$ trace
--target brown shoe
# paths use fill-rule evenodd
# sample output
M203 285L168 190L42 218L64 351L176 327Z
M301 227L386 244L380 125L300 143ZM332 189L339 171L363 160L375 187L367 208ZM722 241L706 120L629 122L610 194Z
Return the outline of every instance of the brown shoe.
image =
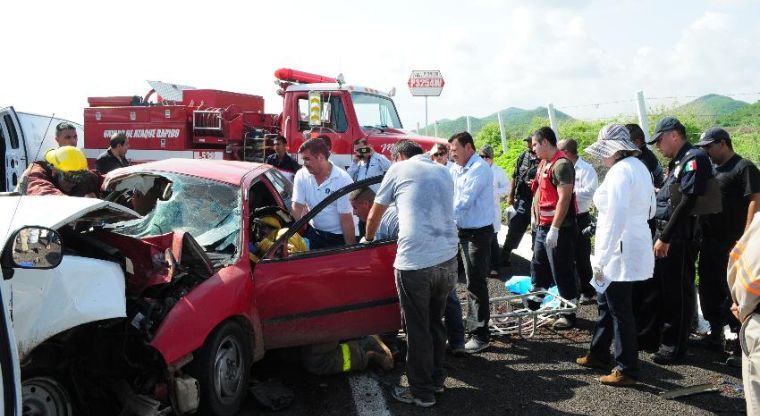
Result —
M601 384L613 386L631 386L636 384L637 380L622 373L619 369L615 368L609 375L603 376L598 379Z
M366 353L368 361L377 365L386 371L391 370L394 366L394 361L390 350L377 335L371 335L373 336L365 337L362 341L362 346Z
M576 364L585 367L606 370L609 368L609 362L599 359L591 354L587 354L587 355L580 357L576 359Z

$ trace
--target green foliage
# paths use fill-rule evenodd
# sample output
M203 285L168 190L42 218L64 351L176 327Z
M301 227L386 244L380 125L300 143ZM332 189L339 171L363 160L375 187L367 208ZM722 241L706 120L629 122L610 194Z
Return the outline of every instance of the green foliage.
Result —
M760 100L758 102L745 106L731 113L724 115L718 119L717 124L726 127L760 127Z
M543 118L547 117L547 109L544 107L538 107L532 110L527 110L511 107L501 111L502 121L510 132L522 131L531 125L536 118ZM438 121L438 137L447 138L456 133L467 130L467 117L464 116L451 120L446 119ZM493 123L498 123L498 118L496 112L483 118L470 117L471 133L474 137L484 128ZM573 119L568 115L555 109L556 116L559 121ZM435 131L434 126L430 124L427 134L433 135ZM424 128L421 128L422 132L424 132Z

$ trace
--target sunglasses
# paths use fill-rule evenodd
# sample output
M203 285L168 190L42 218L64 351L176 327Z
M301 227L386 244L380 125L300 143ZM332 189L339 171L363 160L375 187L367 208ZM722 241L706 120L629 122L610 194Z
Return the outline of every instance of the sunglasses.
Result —
M438 152L433 154L434 156L439 157L445 156L448 153L444 151L441 152Z

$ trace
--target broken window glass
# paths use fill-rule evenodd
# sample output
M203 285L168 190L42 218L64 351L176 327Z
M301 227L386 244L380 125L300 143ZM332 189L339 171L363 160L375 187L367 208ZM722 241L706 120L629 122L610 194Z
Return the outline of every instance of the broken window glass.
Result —
M113 226L115 232L129 236L139 238L164 234L179 231L190 233L207 252L223 253L232 256L239 252L242 211L240 188L208 179L165 173L163 178L154 174L145 176L158 181L168 179L172 184L171 196L166 200L157 199L153 209L140 219L118 223ZM128 180L134 181L134 176Z

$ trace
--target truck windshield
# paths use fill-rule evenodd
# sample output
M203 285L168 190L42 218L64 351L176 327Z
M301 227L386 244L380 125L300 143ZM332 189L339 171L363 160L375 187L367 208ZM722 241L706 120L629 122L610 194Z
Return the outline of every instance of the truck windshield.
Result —
M388 98L376 95L358 92L352 92L351 95L359 125L363 127L388 128L402 128L395 106L392 100Z
M116 232L133 237L140 237L160 235L172 231L182 231L190 233L204 248L208 252L214 252L232 255L239 251L239 233L242 222L240 188L210 180L189 176L166 173L161 174L172 182L172 193L168 200L164 201L159 199L155 201L155 207L141 219L117 223L112 226Z

